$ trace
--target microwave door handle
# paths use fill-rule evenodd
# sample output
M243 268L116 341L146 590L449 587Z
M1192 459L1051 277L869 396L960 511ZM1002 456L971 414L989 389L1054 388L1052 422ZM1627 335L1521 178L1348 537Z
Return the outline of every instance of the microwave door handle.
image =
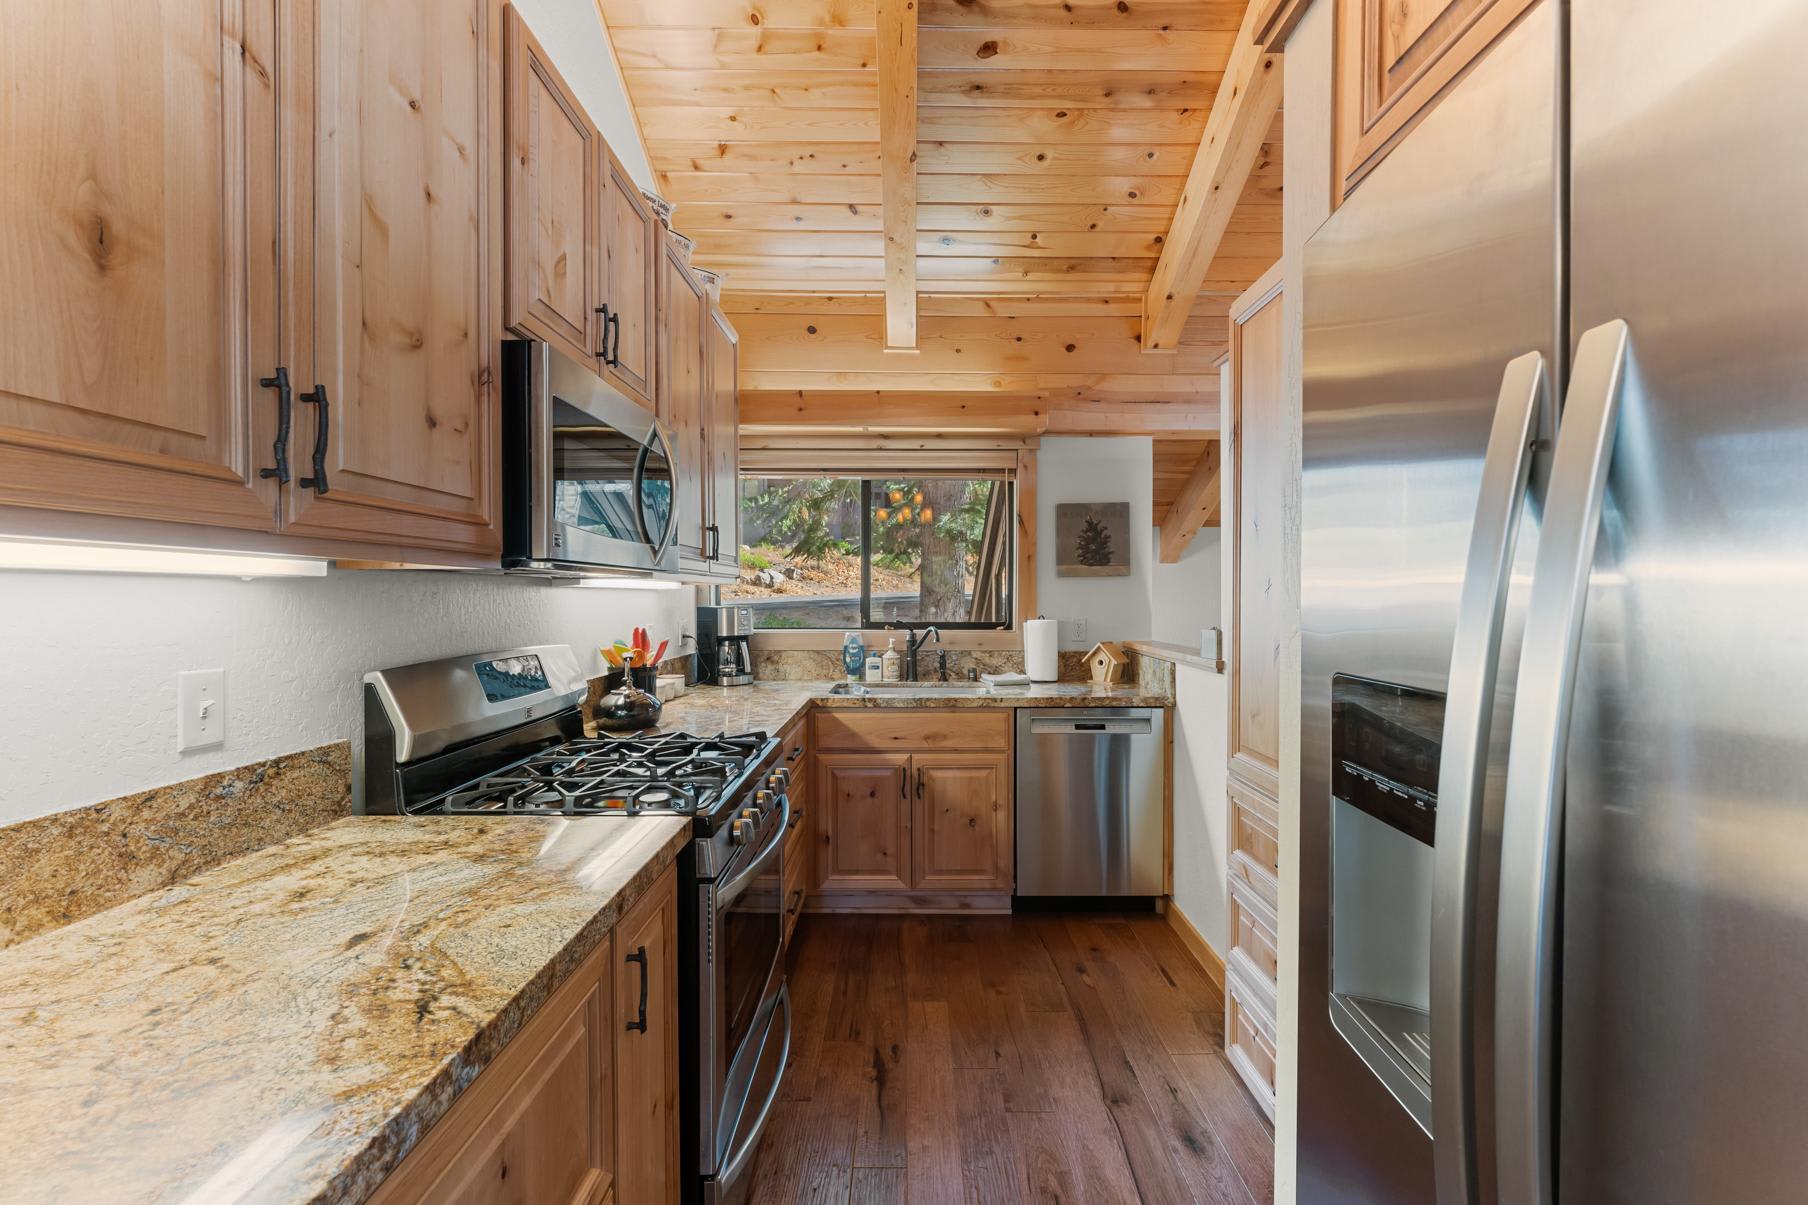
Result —
M1501 641L1517 537L1546 409L1547 385L1543 355L1530 351L1511 360L1504 369L1485 454L1456 623L1441 747L1437 801L1431 959L1431 1074L1435 1172L1439 1205L1472 1205L1479 1199L1476 1151L1474 948L1477 867L1481 844L1481 811Z
M676 517L678 468L670 442L660 424L655 420L642 444L642 450L638 458L636 488L637 510L642 516L641 526L643 537L647 536L644 520L644 510L640 505L640 481L644 473L645 462L656 443L666 463L673 485L672 509L668 515L666 526L657 538L647 538L646 542L653 549L655 562L663 557L675 537L677 524Z
M635 459L631 487L635 522L642 541L653 553L656 562L661 551L648 529L647 520L647 510L644 492L645 469L650 449L644 440L639 446Z
M1505 789L1496 965L1496 1154L1499 1200L1548 1205L1555 1197L1552 1120L1558 858L1563 822L1564 772L1584 614L1618 419L1630 366L1629 328L1616 319L1583 333L1578 344L1556 445L1532 583L1517 683Z

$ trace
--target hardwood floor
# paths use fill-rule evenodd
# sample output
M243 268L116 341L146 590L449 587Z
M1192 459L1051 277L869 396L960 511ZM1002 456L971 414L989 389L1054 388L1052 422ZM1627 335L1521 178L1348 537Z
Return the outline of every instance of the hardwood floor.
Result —
M966 918L805 916L798 929L789 969L794 1013L793 1058L753 1169L752 1202L1016 1203L1202 1202L1264 1205L1272 1200L1272 1129L1222 1057L1223 998L1160 917L1087 915Z

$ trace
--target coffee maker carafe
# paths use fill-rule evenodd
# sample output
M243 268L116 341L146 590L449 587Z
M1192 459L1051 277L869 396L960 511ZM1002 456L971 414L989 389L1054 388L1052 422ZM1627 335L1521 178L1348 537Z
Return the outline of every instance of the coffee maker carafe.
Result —
M751 684L754 680L750 641L753 625L751 608L744 606L705 606L699 608L699 651L701 659L700 681L726 686Z

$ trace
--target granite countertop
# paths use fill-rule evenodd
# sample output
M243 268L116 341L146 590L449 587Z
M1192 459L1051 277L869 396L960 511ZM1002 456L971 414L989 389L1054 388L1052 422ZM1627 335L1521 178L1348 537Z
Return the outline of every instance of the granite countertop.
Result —
M0 952L0 1083L5 1085L8 1124L0 1132L0 1201L356 1201L364 1199L675 856L688 836L687 821L664 816L594 822L552 819L352 817L226 863L202 875Z
M858 709L910 707L923 709L1115 706L1119 707L1159 707L1172 705L1171 696L1132 685L1098 686L1088 683L1034 684L1026 689L996 692L940 693L932 682L916 687L875 687L867 696L831 696L832 682L775 681L732 687L697 686L665 704L658 731L682 730L705 736L720 732L779 731L810 706L838 709Z

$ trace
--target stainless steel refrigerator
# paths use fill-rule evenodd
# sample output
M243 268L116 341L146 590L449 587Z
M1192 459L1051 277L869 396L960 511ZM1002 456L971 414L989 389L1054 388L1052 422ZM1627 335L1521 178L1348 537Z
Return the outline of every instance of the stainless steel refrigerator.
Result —
M1760 0L1706 7L1681 0L1540 0L1481 58L1308 242L1304 288L1299 1195L1301 1202L1732 1203L1798 1200L1808 1191L1808 586L1808 2Z

